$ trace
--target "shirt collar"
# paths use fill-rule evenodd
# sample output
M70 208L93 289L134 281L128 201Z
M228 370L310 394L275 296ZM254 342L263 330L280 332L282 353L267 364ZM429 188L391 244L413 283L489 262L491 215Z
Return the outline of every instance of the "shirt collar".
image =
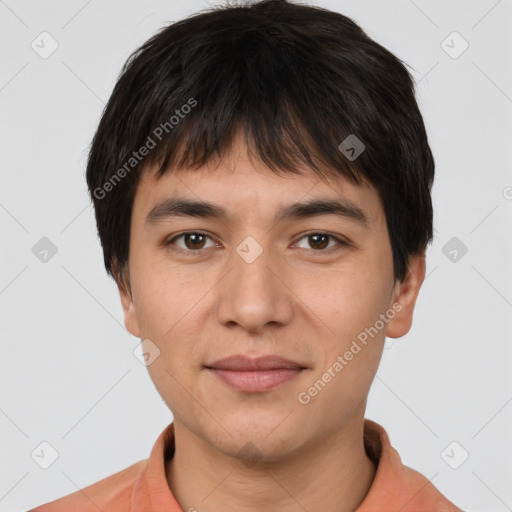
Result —
M374 512L393 509L397 506L403 512L413 510L409 507L421 504L417 499L421 492L421 502L433 499L440 503L448 503L424 476L403 465L398 452L391 446L389 438L383 427L371 420L364 419L364 443L367 454L377 465L376 474L369 493L355 512ZM170 512L183 512L168 486L166 475L166 461L171 459L175 452L174 424L170 423L161 433L154 444L149 458L139 472L133 489L131 505L132 511L156 512L163 510ZM453 508L439 508L439 510L457 510Z

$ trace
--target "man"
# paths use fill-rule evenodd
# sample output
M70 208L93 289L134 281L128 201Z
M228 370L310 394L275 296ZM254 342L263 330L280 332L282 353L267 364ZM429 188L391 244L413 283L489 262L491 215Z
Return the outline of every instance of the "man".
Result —
M385 337L399 338L410 330L416 300L425 275L425 251L432 238L432 206L430 194L435 166L414 94L413 81L402 63L343 15L323 9L276 0L212 9L168 26L137 50L126 64L104 112L89 154L87 181L95 209L106 269L118 284L127 330L140 339L150 377L175 418L155 443L149 458L74 493L33 510L37 512L77 511L136 512L220 511L429 512L458 510L423 475L402 464L383 427L364 418L368 393L380 361Z

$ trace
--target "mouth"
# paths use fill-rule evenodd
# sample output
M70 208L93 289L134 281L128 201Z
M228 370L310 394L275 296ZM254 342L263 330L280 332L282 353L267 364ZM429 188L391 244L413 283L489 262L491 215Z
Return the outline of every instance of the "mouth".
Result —
M207 369L230 386L240 391L254 393L268 391L292 379L301 373L304 369L280 369L253 371L240 371L216 369Z
M296 362L276 356L265 356L256 358L252 358L242 355L236 355L214 362L204 367L206 369L229 386L239 391L252 393L268 391L300 375L307 368Z

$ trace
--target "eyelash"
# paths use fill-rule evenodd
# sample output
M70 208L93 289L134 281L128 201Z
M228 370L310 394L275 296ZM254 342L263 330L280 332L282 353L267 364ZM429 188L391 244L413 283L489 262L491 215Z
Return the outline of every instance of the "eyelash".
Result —
M310 250L316 253L329 253L351 245L351 244L331 234L323 232L312 232L304 235L299 239L297 243L306 238L316 235L323 235L337 242L338 247L333 247L326 249ZM211 237L205 233L198 231L185 231L165 241L164 244L167 248L175 243L175 241L185 236L194 234L203 236L211 239ZM178 247L174 247L173 250L191 255L196 253L199 254L204 250L213 248L202 248L197 250L185 249Z

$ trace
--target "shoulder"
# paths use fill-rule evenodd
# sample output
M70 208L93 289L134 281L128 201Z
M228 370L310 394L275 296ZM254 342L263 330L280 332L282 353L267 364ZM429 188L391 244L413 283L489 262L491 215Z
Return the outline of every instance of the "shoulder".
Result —
M462 512L459 508L442 494L432 483L433 482L416 470L402 464L403 479L404 483L404 488L409 490L411 496L409 502L404 505L404 512L422 510L437 512Z
M68 495L32 509L27 512L68 512L71 510L76 510L82 512L98 512L98 508L103 512L125 512L130 509L132 490L139 474L146 466L148 460L142 460L120 471Z
M384 510L399 510L403 512L460 512L459 508L450 501L433 485L432 480L427 479L424 475L403 463L397 450L392 446L386 430L380 425L365 418L364 431L365 448L369 457L376 463L377 469L374 481L367 496L356 512L380 512Z

